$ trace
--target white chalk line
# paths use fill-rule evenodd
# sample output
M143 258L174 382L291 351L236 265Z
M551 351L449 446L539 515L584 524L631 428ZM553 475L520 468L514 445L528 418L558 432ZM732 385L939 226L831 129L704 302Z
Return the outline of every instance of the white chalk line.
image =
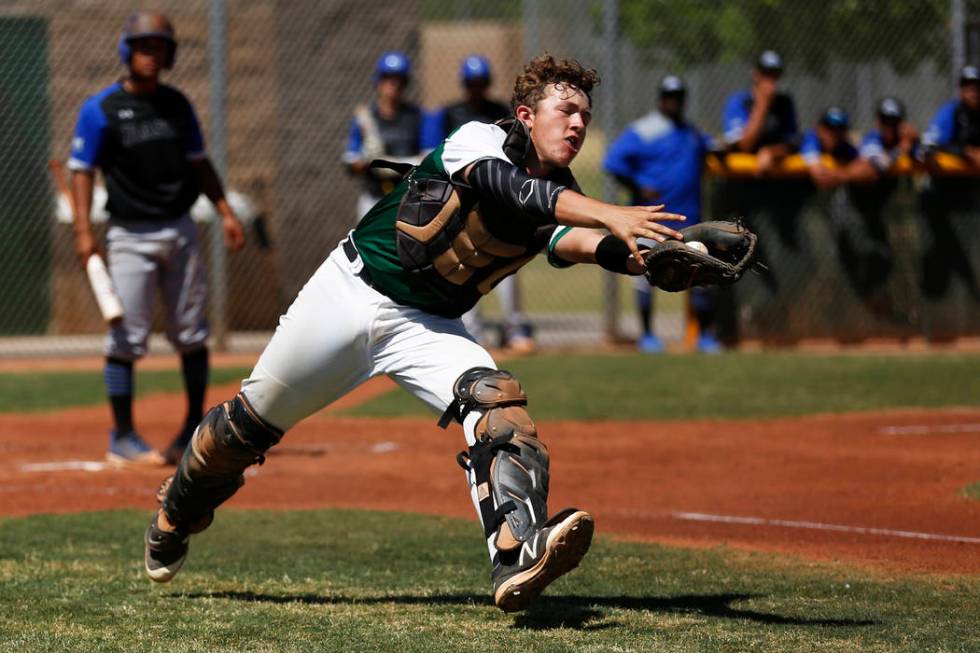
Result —
M950 425L920 425L898 426L885 426L878 429L879 433L887 435L924 435L934 433L950 434L961 433L980 433L980 424L952 424Z
M108 470L116 471L116 467L106 462L85 460L67 460L33 463L25 463L17 466L18 471L24 473L44 473L70 471L101 472ZM399 443L384 441L367 446L366 451L372 454L381 455L396 451L400 449ZM305 448L296 450L305 453L309 452L324 453L329 451L329 447ZM282 453L290 453L293 451L287 449Z
M72 460L60 461L22 464L18 466L18 471L27 473L46 472L73 471L100 472L110 468L109 463L98 461Z
M868 527L853 526L806 521L799 521L753 517L721 515L691 512L670 512L670 516L676 519L692 521L754 525L777 526L792 528L828 531L863 534L935 541L980 544L980 537L960 536Z

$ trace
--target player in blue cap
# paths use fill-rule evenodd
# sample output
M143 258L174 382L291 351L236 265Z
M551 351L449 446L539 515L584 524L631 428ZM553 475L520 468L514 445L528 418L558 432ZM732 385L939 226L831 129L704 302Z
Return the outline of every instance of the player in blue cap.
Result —
M950 177L939 174L932 176L930 186L922 193L922 203L931 237L926 241L930 243L923 256L922 290L929 299L945 296L954 275L962 279L967 291L976 301L980 301L980 281L966 248L956 232L955 222L967 216L972 219L980 206L976 177ZM933 168L936 152L943 152L960 156L980 170L980 68L974 64L961 68L959 82L959 97L949 101L940 108L923 136L923 157L928 167Z
M434 112L428 121L427 141L440 142L461 126L472 121L492 123L511 115L511 107L487 97L493 81L491 65L488 59L481 55L471 54L462 60L459 71L459 77L463 90L463 98ZM520 288L517 276L509 276L495 288L503 313L499 339L502 346L517 353L527 353L535 348L532 325L522 310ZM464 316L464 324L478 339L486 329L479 304Z
M828 187L838 184L835 170L845 166L857 158L857 150L848 137L850 122L848 112L839 106L831 106L824 111L815 128L807 131L804 135L800 148L800 152L809 167L811 177L817 186ZM823 155L828 155L834 160L835 166L824 166Z
M379 159L417 163L432 147L425 141L423 112L418 106L405 100L404 95L410 80L411 66L409 58L400 51L386 51L378 58L374 71L375 101L357 106L350 127L347 146L342 159L351 174L363 177L363 189L357 203L357 216L362 216L397 184L400 176L387 169L370 167L371 160Z
M731 150L754 153L758 156L758 166L761 174L768 172L778 161L794 151L798 128L795 106L790 95L778 91L778 83L785 67L779 54L771 50L765 50L760 56L752 73L752 88L732 95L726 103L723 115L724 138Z
M609 147L602 167L630 192L632 205L664 204L669 209L687 216L686 225L698 223L701 211L701 179L705 156L712 146L710 139L684 119L685 83L677 75L668 75L660 82L658 108L631 123ZM691 290L691 305L699 325L698 350L708 353L718 352L721 346L713 331L716 305L714 289L696 288ZM634 284L641 331L637 347L646 354L664 351L664 345L652 329L653 297L649 284Z
M235 252L245 244L242 228L224 193L222 182L210 161L194 109L182 92L160 80L163 71L173 66L178 46L170 19L157 12L140 11L128 17L116 50L126 75L86 100L80 111L69 158L75 207L74 224L76 252L83 266L99 248L93 236L91 217L96 168L101 170L108 196L106 207L110 217L106 238L109 273L122 301L124 316L110 325L105 345L105 383L114 426L110 433L107 458L115 464L173 464L180 456L202 416L209 372L206 268L199 248L198 231L188 211L203 192L217 208L227 247ZM152 449L139 435L133 417L135 365L147 352L147 343L153 322L154 304L158 294L162 297L167 336L180 358L187 399L187 413L182 427L162 455Z

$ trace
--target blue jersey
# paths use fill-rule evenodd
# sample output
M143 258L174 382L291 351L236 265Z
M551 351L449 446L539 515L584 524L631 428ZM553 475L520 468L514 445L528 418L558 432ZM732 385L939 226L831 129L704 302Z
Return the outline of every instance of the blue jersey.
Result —
M368 163L375 158L392 157L398 159L409 159L420 155L432 149L441 142L441 139L430 142L425 125L424 115L420 108L414 104L402 103L392 120L381 117L376 103L365 109L359 109L349 128L348 141L342 161L349 164L359 160ZM390 192L394 184L389 180L383 180L369 174L364 179L365 192L374 197L379 198Z
M980 111L969 111L960 100L950 100L939 109L923 136L922 142L925 147L935 147L959 153L965 145L980 146Z
M602 165L606 172L628 180L637 187L656 191L660 196L653 201L647 200L642 203L663 203L668 211L686 215L688 222L671 224L672 228L687 226L698 221L701 213L701 176L705 155L710 147L710 139L686 122L674 122L659 112L654 111L635 121L610 145ZM642 199L634 198L634 202L639 203Z
M190 161L206 157L199 124L190 102L177 89L160 84L154 93L146 95L129 93L120 82L87 99L82 106L74 134L68 168L75 170L90 170L98 166L103 171L108 197L106 209L113 218L124 220L164 219L180 217L194 204L200 192Z
M859 157L867 160L880 172L885 172L894 165L899 156L903 154L899 141L889 147L884 141L881 134L876 128L866 133L859 147ZM911 157L917 157L920 144L916 143L910 153Z
M779 93L772 99L756 148L763 146L794 142L798 134L798 128L795 107L791 97L785 94ZM727 101L723 112L722 121L725 141L732 145L741 139L748 121L754 101L750 91L744 90L732 95Z
M819 163L821 154L829 154L837 163L846 163L852 161L857 158L858 152L854 145L845 139L832 151L824 151L815 129L811 129L806 132L803 137L800 148L800 153L808 164L812 164Z
M492 123L512 115L511 107L485 98L476 108L464 101L450 104L435 111L426 118L424 141L431 147L435 147L461 126L469 122L475 121L485 123Z

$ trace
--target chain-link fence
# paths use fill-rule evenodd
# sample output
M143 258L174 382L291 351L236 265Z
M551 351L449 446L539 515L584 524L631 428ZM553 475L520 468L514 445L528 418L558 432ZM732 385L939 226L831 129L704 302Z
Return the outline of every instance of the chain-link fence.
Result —
M838 103L850 112L853 139L874 127L876 99L893 94L906 102L909 120L923 130L943 103L955 97L958 66L980 57L980 0L871 0L867 1L741 0L726 3L668 0L451 0L383 1L170 0L154 5L173 19L179 44L176 66L165 79L190 97L249 238L245 251L224 259L220 247L207 245L212 269L212 322L219 337L232 347L261 342L311 273L354 223L360 183L341 164L355 107L373 100L375 63L383 50L403 50L413 62L408 98L429 111L461 97L460 61L471 52L485 56L494 71L489 95L507 102L513 78L527 59L543 51L576 58L600 71L603 81L594 98L596 120L573 170L588 194L624 200L600 165L608 145L628 123L655 108L659 79L668 72L684 76L689 122L723 140L721 118L727 98L750 85L752 66L762 49L777 49L786 63L780 86L794 97L801 129L812 127L826 106ZM4 0L0 2L0 267L0 355L98 350L104 327L74 252L70 214L48 162L66 159L82 101L125 73L115 53L122 24L135 5L104 0ZM771 274L751 278L723 300L722 324L731 338L770 338L976 335L980 329L980 236L975 205L961 207L949 227L962 249L940 292L924 295L922 253L935 236L919 201L927 176L905 176L884 204L887 273L873 294L856 289L844 241L864 238L847 189L817 192L804 178L733 190L718 176L705 183L706 214L740 211L752 222L757 192L800 204L789 217L778 211L756 221L757 228L774 243L767 253ZM519 273L524 307L543 344L598 342L610 336L633 336L637 330L630 284L587 265L559 271L537 261ZM688 309L682 297L657 295L656 330L669 339L683 339ZM204 200L193 211L208 241L210 212ZM499 311L495 292L484 301L491 320ZM746 203L729 201L748 192Z

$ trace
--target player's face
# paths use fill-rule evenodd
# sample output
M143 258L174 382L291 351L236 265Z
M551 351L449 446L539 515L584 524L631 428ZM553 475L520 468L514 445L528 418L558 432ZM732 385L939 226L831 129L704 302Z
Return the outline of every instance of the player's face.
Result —
M483 100L486 96L489 88L490 80L479 78L475 79L469 80L464 83L464 93L467 98L473 100Z
M398 102L402 96L407 83L406 78L400 75L382 75L377 84L377 92L379 97Z
M831 152L842 144L844 140L846 132L845 128L835 127L831 127L820 123L817 127L817 135L824 152Z
M568 167L584 145L587 129L592 117L589 98L580 90L560 83L548 85L544 98L538 102L534 109L522 106L518 108L518 116L529 127L532 141L540 163L544 168Z
M899 130L901 121L891 117L884 117L878 116L878 125L882 140L889 147L899 142Z
M659 108L661 113L674 120L678 120L682 117L685 97L683 93L666 93L661 95Z
M163 37L148 37L134 40L131 44L132 52L130 67L133 76L141 78L155 78L162 70L168 54L170 45Z
M960 95L963 102L968 108L975 111L980 109L980 83L966 83L961 86L960 91Z

